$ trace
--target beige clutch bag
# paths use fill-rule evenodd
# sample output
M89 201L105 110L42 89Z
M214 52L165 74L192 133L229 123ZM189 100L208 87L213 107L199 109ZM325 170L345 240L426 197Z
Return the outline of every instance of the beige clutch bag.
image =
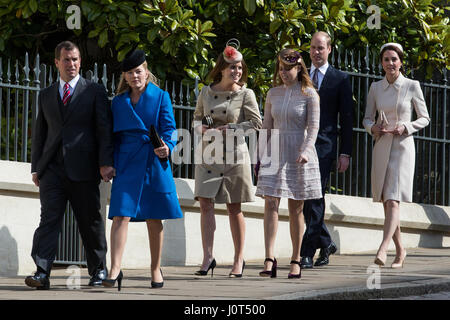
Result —
M378 117L376 123L377 125L381 125L382 128L386 128L387 127L389 123L385 114L384 111L378 110ZM375 142L377 142L379 140L380 136L377 134L378 135L374 135Z
M379 116L378 114L377 124L383 126L381 127L385 128L387 127L389 123L385 114L384 111L382 111L378 110Z

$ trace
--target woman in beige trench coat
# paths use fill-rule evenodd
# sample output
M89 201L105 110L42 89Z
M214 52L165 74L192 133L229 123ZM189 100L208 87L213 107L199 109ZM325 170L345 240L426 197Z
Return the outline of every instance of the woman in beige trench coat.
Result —
M235 252L233 266L229 276L241 278L245 265L243 257L245 230L245 222L241 207L242 202L254 201L253 193L249 152L243 134L255 133L262 125L262 121L254 92L244 86L247 79L247 68L240 52L227 44L225 51L219 55L216 65L208 77L214 82L209 86L203 87L197 101L196 109L194 113L194 125L196 133L200 135L202 141L195 149L195 199L200 202L202 243L203 247L203 260L200 270L195 274L205 276L210 269L214 270L216 262L213 256L213 247L215 226L214 203L226 203ZM208 116L213 121L209 126L200 122ZM234 135L238 136L237 143L235 138L228 139Z
M394 43L388 43L382 46L380 54L382 66L386 76L380 81L372 83L368 94L366 110L363 124L366 130L375 137L375 143L373 148L371 177L373 202L383 202L385 217L383 239L376 256L375 263L382 266L386 263L388 246L392 237L396 250L396 256L391 266L393 268L402 268L406 255L406 251L401 242L399 207L400 202L412 202L413 181L415 166L415 148L412 134L427 126L430 120L422 92L418 81L411 80L404 77L401 72L403 60L403 50L400 44ZM411 121L413 108L417 116L417 120ZM375 118L378 113L377 122Z

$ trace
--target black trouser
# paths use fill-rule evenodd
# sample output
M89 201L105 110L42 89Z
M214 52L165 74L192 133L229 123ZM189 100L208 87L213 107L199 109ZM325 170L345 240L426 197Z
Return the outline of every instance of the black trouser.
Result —
M88 271L91 276L100 269L106 269L106 255L107 247L105 235L105 228L103 219L100 213L100 195L98 181L88 181L78 182L72 181L64 174L64 170L60 164L51 163L40 180L40 188L41 216L40 223L34 234L32 250L31 256L40 271L44 271L49 275L56 255L58 243L58 238L61 231L64 214L66 210L67 200L71 204L75 216L86 253L88 267Z
M305 201L303 210L306 226L306 230L303 237L301 249L301 257L312 257L315 255L316 249L328 247L332 241L330 235L324 222L325 206L325 191L327 187L332 164L335 160L326 158L319 159L320 172L321 176L322 192L323 197L319 199L307 200Z

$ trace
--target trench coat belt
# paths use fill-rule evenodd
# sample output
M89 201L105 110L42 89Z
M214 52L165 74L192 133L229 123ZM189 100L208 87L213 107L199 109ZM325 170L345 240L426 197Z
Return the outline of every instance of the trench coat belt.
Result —
M141 151L143 147L149 145L151 141L149 135L147 134L128 134L121 137L121 148L122 148L128 144L132 145L130 144L137 145L128 154L125 161L123 162L124 166L123 164L120 169L119 167L119 172L122 173L125 169L127 167L127 163L133 158ZM135 143L137 142L141 142L139 144ZM147 153L149 150L149 148L147 148ZM148 158L148 154L147 156L144 158Z

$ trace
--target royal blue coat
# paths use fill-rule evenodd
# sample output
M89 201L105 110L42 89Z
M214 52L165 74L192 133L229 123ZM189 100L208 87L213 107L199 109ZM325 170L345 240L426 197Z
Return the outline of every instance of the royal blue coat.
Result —
M168 93L149 82L137 104L133 107L128 91L117 96L112 100L113 129L115 136L114 161L116 170L116 175L113 180L109 216L110 220L115 216L122 216L131 217L131 221L144 221L148 219L175 219L183 216L176 193L176 189L169 161L161 161L156 155L148 135L150 126L154 125L159 135L169 148L171 153L176 144L177 137L172 105Z

